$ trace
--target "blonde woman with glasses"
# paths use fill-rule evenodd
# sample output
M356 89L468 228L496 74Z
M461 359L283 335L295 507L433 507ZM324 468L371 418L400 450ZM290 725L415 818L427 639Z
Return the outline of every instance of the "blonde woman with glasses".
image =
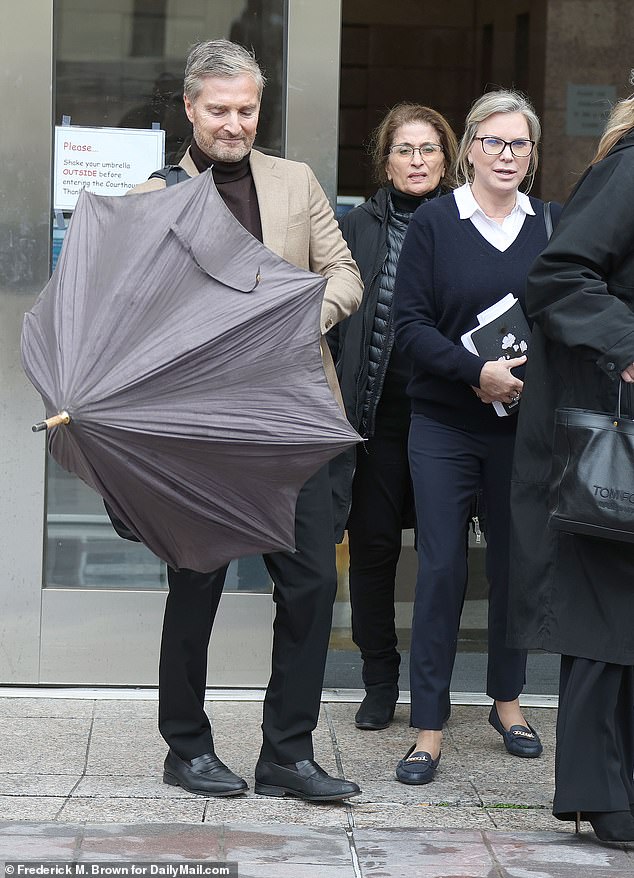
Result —
M512 493L512 562L510 636L517 647L542 649L562 654L557 728L554 815L561 820L588 820L601 841L634 842L634 545L550 530L548 490L555 409L564 406L614 413L620 377L628 386L634 383L634 98L616 104L593 160L564 207L559 226L529 275L526 297L527 310L535 322L526 391L520 416ZM623 488L632 491L633 473L623 472Z
M409 453L417 516L418 575L414 606L410 659L411 725L418 730L416 741L397 765L396 778L407 785L431 782L440 761L443 725L450 713L449 689L467 580L466 528L473 495L481 489L486 507L486 570L489 586L487 694L494 700L489 719L511 755L533 759L543 752L538 735L525 719L519 701L525 678L526 651L506 647L510 478L517 417L497 415L493 402L511 404L522 394L524 356L488 360L466 350L460 337L477 325L477 315L511 292L523 304L526 277L534 260L548 242L543 202L519 191L530 188L537 168L540 124L532 106L520 93L498 90L478 98L468 115L457 158L459 189L418 209L409 226L398 266L394 310L397 346L412 368L408 391L412 406Z

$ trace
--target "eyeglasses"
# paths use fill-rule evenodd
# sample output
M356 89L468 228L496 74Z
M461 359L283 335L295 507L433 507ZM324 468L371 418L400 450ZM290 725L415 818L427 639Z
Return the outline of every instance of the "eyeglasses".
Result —
M416 151L422 159L431 157L437 153L444 151L442 145L429 142L423 144L419 147L414 147L408 144L396 144L390 147L389 153L401 158L406 158L411 159Z
M518 157L530 157L536 142L528 139L518 139L508 142L498 137L486 136L481 137L475 137L474 140L480 140L484 153L488 155L501 155L508 145L513 156Z

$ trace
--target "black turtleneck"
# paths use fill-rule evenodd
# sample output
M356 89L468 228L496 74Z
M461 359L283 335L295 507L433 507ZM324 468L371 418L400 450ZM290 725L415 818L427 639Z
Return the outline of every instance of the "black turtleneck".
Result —
M403 192L397 189L390 183L387 187L393 204L397 211L402 212L412 213L424 202L442 194L441 184L433 190L423 195L414 195Z
M262 242L262 231L258 200L249 161L250 153L236 162L227 162L213 161L207 154L202 151L193 138L190 147L190 155L198 171L202 173L211 167L213 178L219 193L226 205L239 222L255 237Z

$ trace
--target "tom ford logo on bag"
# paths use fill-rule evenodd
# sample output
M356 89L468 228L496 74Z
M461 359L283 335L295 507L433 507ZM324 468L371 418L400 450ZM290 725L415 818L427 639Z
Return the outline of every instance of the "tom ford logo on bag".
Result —
M634 542L634 490L618 486L625 474L634 472L634 420L621 415L621 382L617 405L617 413L605 413L573 408L561 408L556 411L550 484L550 506L549 527L568 533L620 541Z

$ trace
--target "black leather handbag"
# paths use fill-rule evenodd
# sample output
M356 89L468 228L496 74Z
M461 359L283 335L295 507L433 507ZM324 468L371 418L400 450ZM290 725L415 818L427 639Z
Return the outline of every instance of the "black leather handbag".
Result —
M555 419L553 457L550 485L550 505L549 526L560 531L612 540L634 542L634 420L621 414L621 391L624 383L620 381L616 414L611 414L573 408L557 409Z

